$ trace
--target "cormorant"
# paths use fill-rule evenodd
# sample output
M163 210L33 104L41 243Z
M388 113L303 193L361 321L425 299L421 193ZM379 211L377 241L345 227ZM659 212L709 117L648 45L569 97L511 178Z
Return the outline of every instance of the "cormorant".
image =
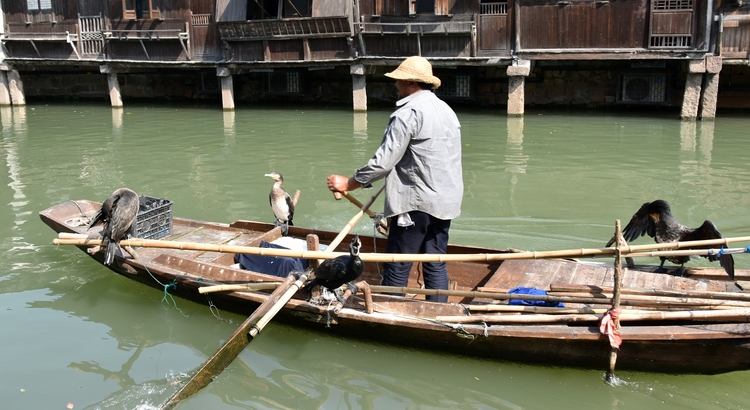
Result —
M102 232L102 237L107 243L106 247L104 265L110 265L114 259L116 251L120 248L119 241L135 228L134 224L136 220L139 209L139 197L135 192L127 188L119 188L110 197L106 199L89 224L89 229L99 222L104 222L104 228ZM132 254L134 252L127 250Z
M343 255L336 258L326 260L319 265L315 272L315 278L307 283L304 287L309 290L313 289L316 285L320 285L331 291L335 291L346 283L353 294L357 292L357 289L353 282L363 273L364 268L364 264L359 256L359 252L361 247L361 241L357 234L351 241L349 245L349 255ZM342 303L346 302L337 293L337 296Z
M723 238L713 222L706 220L699 228L690 228L680 223L672 214L669 204L663 200L658 200L644 203L634 215L623 231L623 236L626 241L630 242L646 234L654 238L656 243L662 243L719 239ZM734 279L734 262L731 254L724 254L719 257L712 255L703 256L713 262L718 259L721 265L732 280ZM671 256L669 257L660 257L661 263L657 272L667 272L663 266L666 260L681 265L679 275L684 272L684 263L688 262L690 256ZM715 246L702 246L689 249L706 249L715 248ZM614 237L606 244L607 248L614 243Z
M293 226L294 203L290 195L282 188L283 180L283 176L277 172L273 172L265 175L276 180L269 195L269 201L276 219L275 226L282 226L282 231L283 235L286 235L288 230L288 226Z

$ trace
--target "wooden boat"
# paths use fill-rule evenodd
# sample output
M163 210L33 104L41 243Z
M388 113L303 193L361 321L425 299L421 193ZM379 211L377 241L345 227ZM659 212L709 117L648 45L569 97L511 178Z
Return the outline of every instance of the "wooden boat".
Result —
M428 302L417 290L401 296L374 293L349 297L343 307L331 302L319 304L295 297L280 311L277 320L334 334L477 357L607 370L611 351L608 337L600 333L598 321L611 303L614 271L612 264L596 263L567 259L504 260L448 262L450 282L449 303ZM617 368L660 372L713 374L750 368L750 293L746 294L719 269L691 269L682 277L652 273L655 267L640 266L624 272L622 296L621 333L623 341L617 356ZM241 269L235 263L234 254L218 251L144 247L137 250L137 260L126 254L117 256L110 269L126 277L164 291L166 285L170 294L206 304L210 301L219 308L248 315L268 297L270 290L237 290L210 294L210 299L198 289L223 284L275 283L283 280L278 277ZM224 247L257 247L261 241L272 242L282 238L280 229L268 223L240 221L229 224L196 221L174 217L171 233L164 241L220 245ZM41 219L58 233L97 235L100 228L87 229L88 219L100 208L100 203L84 200L63 202L40 212ZM547 290L547 300L565 301L565 309L508 305L507 289L525 287ZM315 234L322 245L336 238L336 233L296 227L289 227L289 237L303 241ZM450 245L450 255L510 255L518 251ZM368 262L361 278L374 287L380 283L379 264ZM363 258L367 253L385 249L385 239L361 237ZM414 263L409 288L420 288L419 263ZM746 270L737 270L735 279L740 282L750 277ZM101 263L103 252L89 255ZM350 236L336 250L344 252ZM86 252L91 246L78 246Z

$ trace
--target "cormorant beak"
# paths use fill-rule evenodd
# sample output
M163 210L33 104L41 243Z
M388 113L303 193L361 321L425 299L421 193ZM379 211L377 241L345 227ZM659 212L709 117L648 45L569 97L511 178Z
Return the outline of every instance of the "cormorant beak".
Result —
M353 240L352 239L351 246L351 253L354 255L359 255L360 247L361 249L361 241L358 236L357 234Z

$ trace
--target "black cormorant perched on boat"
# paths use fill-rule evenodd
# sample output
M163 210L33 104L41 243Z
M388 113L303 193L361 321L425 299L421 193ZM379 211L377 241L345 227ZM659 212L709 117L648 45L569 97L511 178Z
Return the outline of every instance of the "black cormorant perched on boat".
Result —
M630 242L646 234L654 238L656 243L663 243L719 239L723 237L713 222L706 220L699 228L690 228L680 223L672 214L669 204L663 200L658 200L644 203L634 215L623 231L623 236L626 241ZM703 256L712 262L719 260L720 264L732 280L734 279L734 262L731 254L722 254L721 256L713 255ZM684 264L689 261L689 256L671 256L662 258L658 272L666 272L663 266L666 260L681 266L678 272L680 276L684 271ZM688 249L709 249L717 247L708 245ZM614 243L614 238L608 242L607 247Z
M285 236L288 231L288 226L293 226L294 203L290 195L282 188L283 180L283 176L277 172L273 172L265 175L275 180L275 182L269 195L269 201L276 219L275 226L282 226L282 232Z
M89 226L89 229L99 222L103 222L104 226L102 233L102 237L107 243L106 247L104 265L110 265L114 259L116 252L120 247L118 242L135 228L134 224L136 220L139 209L139 197L135 192L127 188L119 188L110 197L106 199L99 210L94 216ZM133 251L129 250L127 251L135 256Z
M351 241L349 245L349 255L343 255L333 259L324 260L315 271L315 278L308 282L304 287L308 292L318 285L334 292L343 285L347 284L348 288L352 290L352 294L356 293L357 289L353 282L363 273L364 268L364 264L359 255L361 244L358 234ZM345 301L337 293L337 297L343 304Z

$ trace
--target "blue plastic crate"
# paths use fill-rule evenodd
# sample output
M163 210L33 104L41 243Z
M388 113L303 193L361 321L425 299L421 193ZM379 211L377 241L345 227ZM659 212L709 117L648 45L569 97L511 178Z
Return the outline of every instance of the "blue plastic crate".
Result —
M159 239L171 235L173 227L172 202L166 199L152 197L147 195L141 195L139 198L139 211L136 221L136 237L146 239Z

